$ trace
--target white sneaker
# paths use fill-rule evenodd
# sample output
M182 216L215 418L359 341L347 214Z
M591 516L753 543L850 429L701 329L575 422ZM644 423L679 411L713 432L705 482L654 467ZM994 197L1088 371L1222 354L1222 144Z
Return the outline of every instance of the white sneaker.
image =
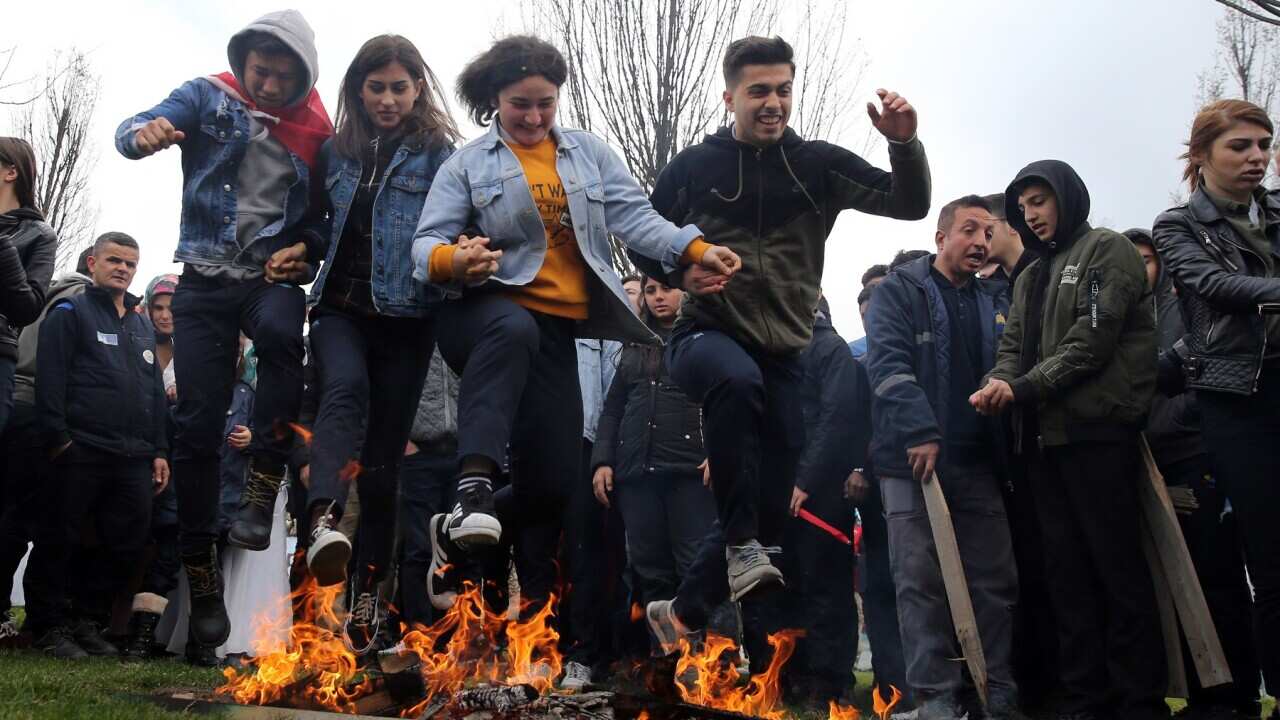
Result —
M591 668L584 664L573 661L569 661L565 666L564 675L560 683L561 690L579 691L591 684L592 678Z
M646 618L650 628L661 649L662 655L671 655L680 649L680 638L685 637L690 633L675 614L673 607L674 600L651 601L646 608Z
M351 544L345 535L332 528L331 516L325 513L316 523L310 534L310 545L307 552L306 559L309 570L319 586L330 586L339 584L347 579L347 568L351 553Z

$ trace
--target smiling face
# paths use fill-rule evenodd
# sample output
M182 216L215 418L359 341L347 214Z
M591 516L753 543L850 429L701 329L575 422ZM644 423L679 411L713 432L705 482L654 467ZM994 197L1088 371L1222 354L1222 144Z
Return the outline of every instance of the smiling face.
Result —
M153 296L148 309L152 323L158 334L168 336L174 333L173 315L171 309L172 293Z
M136 272L140 253L137 248L123 246L115 243L107 243L103 249L90 256L87 261L91 277L95 286L102 287L117 295L125 292L130 285Z
M961 284L971 278L986 264L993 232L993 218L984 207L961 207L956 209L954 219L949 229L936 231L936 240L938 251L934 266L954 284Z
M372 125L380 132L395 131L410 113L424 87L424 81L415 81L406 68L398 62L394 61L368 73L360 89L360 99L364 110Z
M1245 200L1262 183L1271 157L1272 134L1263 127L1249 122L1237 122L1212 142L1207 156L1197 155L1192 158L1199 166L1205 183L1210 192L1230 199Z
M742 68L736 85L724 92L723 98L727 110L733 114L735 123L734 134L738 140L759 147L764 147L780 141L784 133L791 111L794 74L790 65L784 63L767 65L747 65Z
M545 139L554 123L558 105L559 88L541 75L527 77L500 90L497 99L499 121L502 127L513 140L523 146L533 147Z
M644 289L644 299L649 311L661 325L668 326L673 323L679 311L684 295L683 290L669 287L660 281L652 278L645 280Z
M1025 188L1020 194L1018 202L1019 208L1023 213L1025 221L1037 238L1046 243L1053 240L1059 221L1059 211L1056 195L1049 185L1042 183L1034 183Z
M303 81L303 72L299 60L289 53L264 55L255 50L250 50L246 55L243 74L247 93L256 105L261 109L280 108L299 94L300 85Z

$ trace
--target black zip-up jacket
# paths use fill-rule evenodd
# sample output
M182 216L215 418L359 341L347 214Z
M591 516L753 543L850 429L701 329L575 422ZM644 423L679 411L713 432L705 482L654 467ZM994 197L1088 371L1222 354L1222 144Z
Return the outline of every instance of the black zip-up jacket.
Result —
M45 297L52 277L57 247L57 236L39 213L27 208L20 208L0 216L0 357L18 360L18 337L21 328L38 319L44 307Z
M1255 393L1269 343L1280 343L1280 338L1268 338L1260 305L1280 303L1280 277L1269 276L1264 261L1234 229L1202 189L1195 190L1187 202L1157 216L1152 234L1163 265L1173 277L1188 331L1183 342L1174 347L1182 362L1189 388L1248 395ZM1280 241L1280 193L1259 190L1255 197L1265 216L1267 238L1273 245Z
M51 451L70 442L126 457L164 457L167 452L167 406L161 371L156 360L154 331L134 309L140 299L126 294L124 318L119 317L109 291L92 285L81 295L56 303L39 328L39 360L36 371L36 404L46 445Z
M662 347L634 344L628 344L623 348L615 375L605 399L597 427L591 466L593 470L602 466L612 467L616 478L631 480L650 475L699 475L698 466L705 460L699 404L689 400L669 376ZM650 323L651 329L661 336L667 333Z
M804 377L801 392L806 439L797 467L796 486L812 494L825 484L841 487L852 470L866 467L871 436L870 389L866 372L859 372L859 362L852 357L847 344L834 328L826 300L822 298L815 321L812 341L801 355Z
M892 173L876 168L852 152L823 141L807 141L788 128L780 141L763 149L737 141L728 127L679 153L663 170L650 197L654 208L668 220L680 225L695 224L705 233L708 242L730 248L742 258L742 266L723 292L705 296L687 295L675 331L688 326L721 330L746 346L773 354L799 354L810 342L824 264L825 243L840 212L846 208L908 221L926 217L930 207L931 181L925 150L917 138L905 143L888 143ZM637 267L651 276L666 276L656 262L630 254ZM677 272L667 279L677 285L682 281Z

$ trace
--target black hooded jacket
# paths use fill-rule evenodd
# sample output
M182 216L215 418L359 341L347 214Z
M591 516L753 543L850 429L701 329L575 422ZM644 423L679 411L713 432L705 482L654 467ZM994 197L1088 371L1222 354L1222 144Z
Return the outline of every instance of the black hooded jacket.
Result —
M1043 446L1059 446L1077 442L1114 440L1142 429L1155 387L1156 351L1153 307L1147 299L1145 271L1141 257L1128 238L1111 230L1091 227L1087 221L1091 203L1084 183L1068 164L1050 159L1024 167L1006 191L1006 209L1010 222L1039 257L1020 275L1015 285L1011 312L1000 343L996 365L989 376L1007 381L1013 389L1016 413L1025 417L1027 410L1034 410L1036 440ZM1054 237L1044 242L1031 232L1018 205L1021 192L1035 181L1052 187L1058 202L1058 221ZM1029 427L1014 417L1015 448L1021 448Z
M840 487L853 469L867 467L871 436L870 389L867 374L849 352L848 345L833 326L827 301L821 297L815 320L812 340L801 356L804 377L801 392L806 439L797 467L795 486L812 494L825 484L834 484Z
M57 247L57 237L52 227L45 223L41 214L33 209L20 208L0 215L0 357L18 360L18 336L21 328L37 319L44 309L45 297L52 277Z
M1154 458L1161 468L1206 453L1200 430L1200 415L1194 392L1184 387L1169 395L1159 391L1154 394L1145 433ZM1186 332L1173 282L1164 265L1160 261L1156 284L1152 299L1156 319L1158 350L1162 359ZM1141 228L1133 228L1123 233L1135 243L1155 248L1151 233Z
M777 354L799 354L810 341L824 264L825 242L841 210L850 209L904 220L922 219L929 211L931 191L929 168L922 144L916 138L906 143L888 143L891 173L872 166L856 154L827 142L805 140L788 128L780 141L762 149L739 141L727 127L679 153L663 170L650 197L654 208L668 220L679 225L696 224L705 234L708 242L730 248L742 258L742 266L722 293L703 296L687 295L675 331L691 326L724 331L746 347ZM631 253L632 261L649 276L665 277L665 272L652 261ZM681 279L678 273L668 280L677 285Z

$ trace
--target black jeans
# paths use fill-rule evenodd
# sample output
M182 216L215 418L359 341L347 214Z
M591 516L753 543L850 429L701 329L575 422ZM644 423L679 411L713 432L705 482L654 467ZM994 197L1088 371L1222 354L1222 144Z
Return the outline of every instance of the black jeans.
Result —
M714 493L723 534L730 545L756 538L766 545L778 544L785 528L798 457L804 440L803 421L799 400L802 372L797 356L781 356L749 351L726 334L718 331L688 330L672 338L666 354L672 378L690 398L702 403L705 441L712 474Z
M1202 689L1196 672L1187 672L1191 695L1189 704L1199 707L1210 705L1249 709L1256 714L1261 676L1251 622L1252 598L1246 574L1235 511L1224 513L1227 498L1216 483L1209 456L1201 455L1161 468L1166 485L1186 487L1193 491L1199 506L1189 514L1179 514L1178 519L1216 630L1233 679L1233 683ZM1188 648L1186 667L1192 668Z
M432 606L427 595L426 587L432 556L430 520L437 513L448 512L454 501L456 459L453 452L439 453L423 447L419 452L405 457L400 467L399 498L399 515L398 584L399 600L397 604L403 621L411 627L416 624L430 625L439 614Z
M309 508L332 503L335 516L340 517L347 498L351 480L358 476L360 516L356 540L357 568L373 567L373 578L380 581L389 566L393 551L398 473L434 346L432 320L391 317L358 317L320 305L312 314L310 344L319 390L319 405L311 449ZM358 460L359 470L350 464ZM303 523L310 523L309 512Z
M253 421L254 438L249 452L269 463L284 463L293 444L293 433L287 424L296 421L301 400L305 295L299 287L285 284L271 284L262 279L227 285L186 270L172 301L176 336L182 339L174 344L178 394L173 471L178 497L182 554L206 552L216 540L219 505L219 449L224 443L223 427L231 397L239 351L239 332L244 331L254 342L258 360L258 390Z
M791 519L783 543L787 589L784 600L790 619L789 626L804 630L806 634L797 640L796 655L786 672L796 679L803 678L822 699L839 698L846 687L853 687L852 679L858 651L858 616L854 588L856 559L852 547L845 545L826 532L800 519ZM853 538L853 511L843 496L844 478L824 478L825 482L809 489L809 496L803 506L808 510Z
M0 434L4 431L14 409L14 396L16 361L10 358L0 358Z
M13 578L22 559L27 553L28 545L42 526L54 520L56 514L49 507L45 496L50 488L50 469L46 457L46 450L39 429L35 407L28 404L17 404L0 445L4 473L3 482L3 495L0 508L0 612L9 608Z
M1049 702L1059 683L1057 631L1045 577L1043 541L1030 481L1023 457L1011 457L1007 466L1010 479L1004 493L1018 575L1018 600L1014 615L1014 638L1013 653L1014 671L1022 706L1029 711L1039 710Z
M891 696L891 687L897 687L906 697L905 708L913 707L911 691L906 679L905 657L901 636L896 594L891 568L887 524L882 503L880 484L876 478L867 476L873 487L859 508L863 531L862 538L862 550L866 559L863 596L863 607L866 630L872 654L874 682L884 699Z
M1280 524L1277 520L1277 510L1280 506L1280 479L1276 474L1280 466L1280 370L1269 368L1261 375L1258 393L1248 397L1212 392L1197 392L1202 415L1202 434L1212 455L1217 476L1233 508L1243 543L1245 560L1254 592L1253 618L1256 644L1266 685L1273 696L1280 692Z
M449 366L461 377L458 414L458 457L483 456L501 468L509 451L511 488L495 498L506 544L513 543L522 596L536 609L548 599L556 584L556 558L563 516L573 482L580 477L583 412L572 321L527 310L510 299L497 294L481 293L444 303L438 314L438 347Z
M113 601L129 580L148 538L153 490L153 460L118 456L73 444L54 461L53 480L48 498L56 514L56 521L43 526L37 535L24 579L28 619L37 634L58 626L69 626L76 618L106 622ZM87 570L87 577L76 577L69 583L69 563L78 546L86 522L94 522L101 547L84 551L97 557L78 564Z
M1058 629L1059 659L1066 711L1106 714L1111 707L1117 716L1135 720L1169 717L1164 699L1167 688L1167 669L1152 580L1140 542L1138 483L1142 471L1136 440L1108 443L1080 443L1047 449L1030 459L1029 471L1044 543L1045 575Z

